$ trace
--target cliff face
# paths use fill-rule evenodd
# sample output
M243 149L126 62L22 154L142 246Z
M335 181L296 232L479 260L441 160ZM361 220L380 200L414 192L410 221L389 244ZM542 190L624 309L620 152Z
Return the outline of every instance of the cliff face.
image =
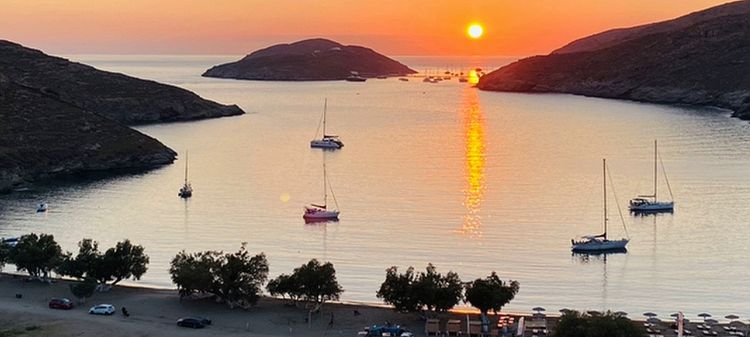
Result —
M357 46L345 46L333 41L324 39L311 39L288 44L280 44L256 51L235 62L215 66L205 72L202 76L225 78L255 80L273 80L296 81L325 80L342 80L349 76L352 71L357 71L362 77L389 76L400 76L417 72L400 63L368 48Z
M682 28L641 36L598 50L572 53L560 53L524 59L501 68L481 78L478 87L483 90L531 92L555 92L660 103L678 103L717 106L734 110L736 118L750 119L750 34L750 12L717 17Z
M8 80L25 87L41 91L71 105L129 125L138 124L190 120L243 114L244 112L236 105L229 106L206 100L191 92L177 87L140 79L121 74L98 70L90 66L47 55L37 50L32 49L4 40L0 40L0 71Z
M0 192L7 192L16 187L57 176L115 169L145 169L173 162L176 154L171 150L156 140L100 115L83 109L59 99L56 94L40 89L19 84L0 73Z

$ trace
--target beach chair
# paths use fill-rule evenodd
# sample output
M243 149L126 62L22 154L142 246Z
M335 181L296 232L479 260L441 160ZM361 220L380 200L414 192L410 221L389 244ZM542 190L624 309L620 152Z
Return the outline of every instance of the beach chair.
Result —
M481 336L482 332L482 326L481 321L469 321L469 330L468 332L469 336Z
M447 321L446 328L447 333L449 336L452 335L458 336L462 334L461 325L461 321L456 319L451 319Z
M440 325L440 321L437 319L427 319L425 323L425 333L427 336L434 335L441 335Z

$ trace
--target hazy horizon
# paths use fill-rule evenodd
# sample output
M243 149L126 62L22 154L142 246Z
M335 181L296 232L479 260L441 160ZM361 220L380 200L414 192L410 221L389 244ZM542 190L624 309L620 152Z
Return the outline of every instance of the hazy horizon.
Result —
M210 4L195 0L182 1L168 0L154 4L146 0L97 2L89 0L70 0L63 4L53 0L36 1L6 0L0 18L0 31L5 32L3 38L53 54L198 55L243 55L274 44L288 43L308 38L325 37L347 45L363 45L387 55L414 56L457 56L470 55L493 56L524 56L549 53L573 40L607 30L666 20L727 2L719 0L667 0L656 2L631 2L576 0L563 4L552 1L519 2L475 1L468 3L453 1L435 3L424 0L405 2L391 1L350 3L342 0L301 3L290 0L269 2L225 0ZM473 21L484 25L485 35L477 40L466 38L465 27Z

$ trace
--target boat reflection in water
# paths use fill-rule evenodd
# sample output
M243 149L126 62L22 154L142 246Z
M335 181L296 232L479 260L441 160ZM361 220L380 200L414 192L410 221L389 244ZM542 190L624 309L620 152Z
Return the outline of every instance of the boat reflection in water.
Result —
M480 108L478 93L476 89L468 87L464 89L462 110L463 120L463 136L465 144L465 173L466 185L464 193L464 205L466 212L461 230L462 234L474 237L482 237L480 212L485 190L485 178L484 174L485 160L484 119Z

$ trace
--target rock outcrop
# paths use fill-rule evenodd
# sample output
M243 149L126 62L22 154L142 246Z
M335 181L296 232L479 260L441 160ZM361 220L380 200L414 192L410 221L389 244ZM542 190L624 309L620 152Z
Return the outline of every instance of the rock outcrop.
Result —
M736 117L750 120L750 33L750 6L740 1L728 15L707 15L708 19L683 27L619 40L608 46L590 51L570 52L559 52L545 56L536 56L521 60L494 71L481 78L477 86L483 90L527 92L552 92L659 103L715 106L733 110ZM693 18L701 16L694 12ZM737 13L738 8L745 9Z
M25 185L63 175L70 175L113 170L141 170L171 163L175 158L176 153L154 139L112 120L59 99L57 94L47 90L19 84L0 73L0 192L6 192Z
M225 105L204 99L187 90L153 81L140 79L121 74L99 70L90 66L47 55L38 50L28 48L9 41L0 40L0 73L10 80L22 86L40 91L49 96L54 96L57 100L129 125L202 119L243 114L244 112L236 105Z
M325 39L310 39L288 44L280 44L256 51L235 62L215 66L206 71L202 76L211 77L252 80L298 81L331 80L344 80L354 71L363 77L390 76L401 76L417 72L400 63L368 48L357 46L345 46L333 41Z

